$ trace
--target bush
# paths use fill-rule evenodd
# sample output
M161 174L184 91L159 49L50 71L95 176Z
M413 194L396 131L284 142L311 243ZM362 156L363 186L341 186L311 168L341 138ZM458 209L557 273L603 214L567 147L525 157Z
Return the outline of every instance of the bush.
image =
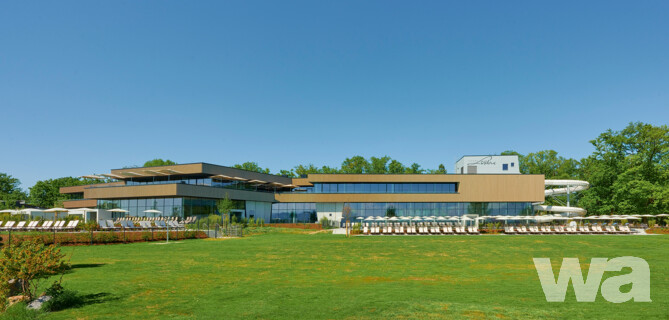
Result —
M59 282L55 282L52 286L46 290L46 295L52 297L51 299L45 302L42 306L42 311L58 311L70 308L81 306L83 303L83 299L76 291L64 289Z
M327 217L323 217L320 221L321 224L323 229L329 229L333 228L334 221L330 221Z
M5 287L10 279L18 279L23 280L21 289L23 294L27 296L31 299L34 298L41 280L62 272L69 266L63 259L65 255L60 253L60 248L53 245L45 245L37 240L28 240L18 244L9 246L2 249L2 257L0 260L0 287ZM5 288L0 291L5 292Z

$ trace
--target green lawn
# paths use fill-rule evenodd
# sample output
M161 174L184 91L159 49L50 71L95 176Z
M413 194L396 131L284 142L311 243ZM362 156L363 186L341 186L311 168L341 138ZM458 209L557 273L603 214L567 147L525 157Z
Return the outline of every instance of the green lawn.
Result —
M327 234L279 234L275 233L230 240L188 240L178 244L163 245L152 243L64 248L65 252L72 253L73 270L65 276L64 286L87 295L88 304L82 307L49 314L47 319L168 319L239 319L244 318L279 319L376 319L399 318L428 319L669 319L669 236L439 236L355 237L351 239ZM532 257L551 257L557 274L561 257L579 257L584 269L592 257L618 257L627 255L645 258L651 267L651 303L608 303L599 295L595 303L576 303L571 286L565 303L546 303L533 262Z

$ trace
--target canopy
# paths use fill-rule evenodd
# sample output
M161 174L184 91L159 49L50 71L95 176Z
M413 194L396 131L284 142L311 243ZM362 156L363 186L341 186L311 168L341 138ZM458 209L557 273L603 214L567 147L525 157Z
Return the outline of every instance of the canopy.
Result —
M63 208L52 208L50 209L44 210L44 212L55 212L53 213L62 212L67 212L70 210Z

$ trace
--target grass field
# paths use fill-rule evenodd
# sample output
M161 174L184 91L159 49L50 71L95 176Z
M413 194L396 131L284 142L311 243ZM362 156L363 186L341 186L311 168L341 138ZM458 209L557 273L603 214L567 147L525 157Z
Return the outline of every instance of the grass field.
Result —
M49 314L46 319L233 319L250 318L273 319L385 319L389 318L446 319L669 319L669 236L465 236L345 237L326 234L286 234L274 233L230 240L190 240L168 245L152 243L64 248L65 252L72 253L73 270L65 276L64 285L86 295L87 305ZM609 303L599 295L595 303L577 303L571 285L564 303L547 303L532 262L532 257L550 257L557 275L562 257L579 257L584 270L592 257L635 256L646 259L651 269L651 303ZM605 273L605 278L616 273Z

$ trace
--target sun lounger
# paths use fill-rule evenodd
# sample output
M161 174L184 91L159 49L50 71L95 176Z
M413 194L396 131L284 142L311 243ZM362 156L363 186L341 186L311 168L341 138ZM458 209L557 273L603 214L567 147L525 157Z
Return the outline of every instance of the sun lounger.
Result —
M29 231L31 230L35 230L39 221L30 221L26 227L25 226L25 230Z
M139 227L142 229L152 229L152 226L150 221L140 221L139 223Z
M133 221L126 221L125 224L122 224L122 227L126 229L130 229L132 230L137 229L141 229L141 228L135 225ZM138 222L139 224L139 221Z
M68 225L63 229L73 231L78 226L79 222L79 220L73 220L68 223Z
M520 234L529 234L529 233L526 227L524 226L519 226L521 227L516 227L517 233Z
M363 227L363 234L368 234L368 230L369 232L368 227L366 223Z
M468 233L471 234L479 234L479 232L477 228L475 227L468 227L467 230Z
M64 226L66 222L65 220L60 220L55 222L51 229L56 230L63 230Z
M1 228L0 229L1 230L9 230L13 228L13 226L17 223L14 221L7 221L3 227Z
M50 220L46 221L41 225L41 226L37 228L39 230L46 231L51 229L54 223L54 221Z
M11 229L15 231L22 230L25 228L26 222L27 221L20 221Z
M171 228L177 229L181 228L181 227L176 220L172 220L168 222L168 224L170 227ZM392 230L388 230L391 232L392 232Z

